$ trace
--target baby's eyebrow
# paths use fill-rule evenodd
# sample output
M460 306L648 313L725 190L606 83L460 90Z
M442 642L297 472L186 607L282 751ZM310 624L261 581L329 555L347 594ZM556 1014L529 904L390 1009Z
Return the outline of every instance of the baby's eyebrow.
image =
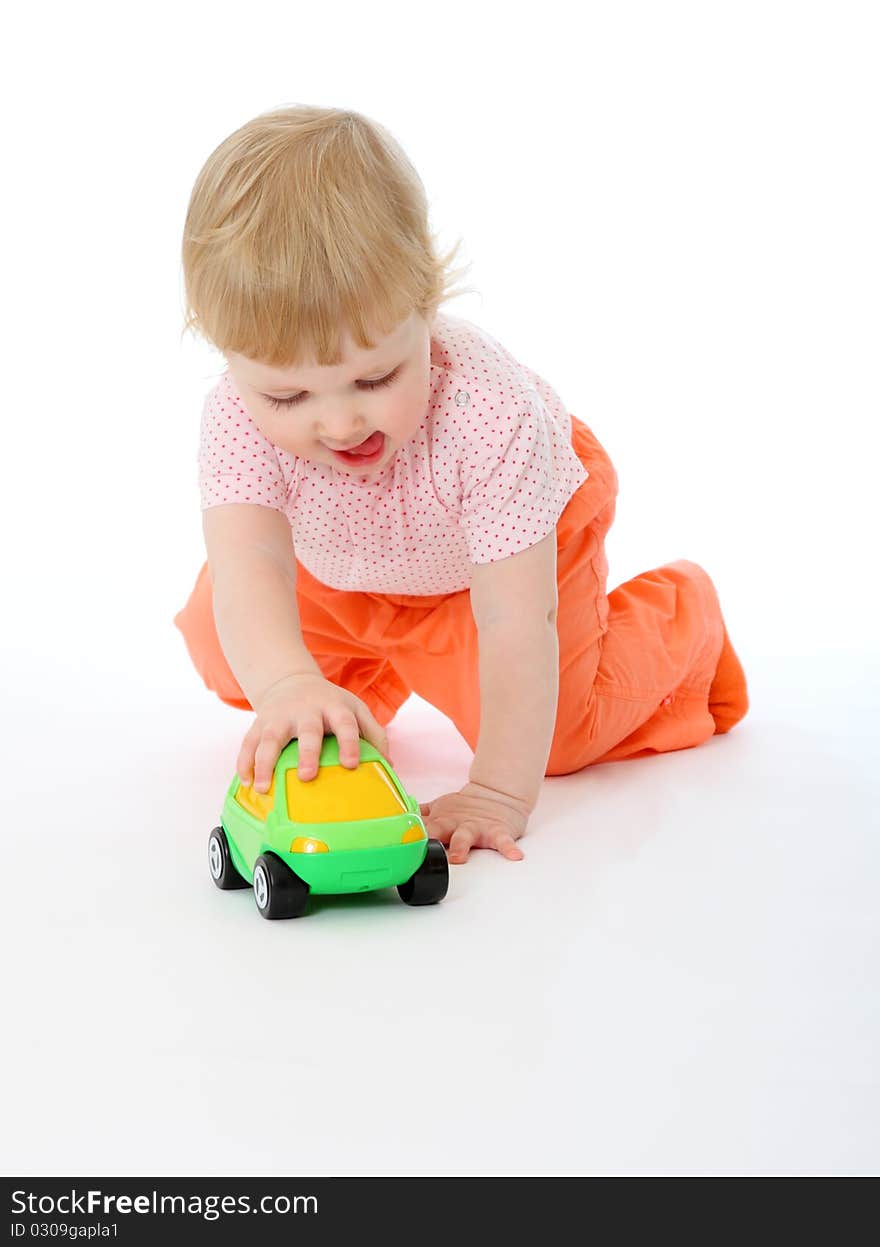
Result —
M397 364L390 367L382 367L378 365L372 369L368 370L368 375L359 377L355 379L355 383L358 381L365 381L378 378L386 375L401 365ZM263 389L259 392L274 397L285 397L292 394L307 392L303 389L298 389L295 387L287 387L277 390L267 389Z

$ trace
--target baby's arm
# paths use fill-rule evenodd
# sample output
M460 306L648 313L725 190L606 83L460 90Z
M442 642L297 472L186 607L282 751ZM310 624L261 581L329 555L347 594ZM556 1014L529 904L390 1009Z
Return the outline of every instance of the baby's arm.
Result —
M556 530L535 545L498 562L473 566L470 599L478 631L481 710L479 736L467 784L458 792L445 794L420 807L429 833L448 846L450 863L466 862L471 847L495 849L511 861L524 857L516 841L525 833L528 817L537 802L550 753L558 704L559 648L556 621Z
M556 530L528 549L497 562L473 565L469 599L478 630L481 707L479 739L469 773L470 783L523 800L530 812L537 802L550 753L558 704L559 650L556 617L558 598L556 574Z
M305 645L300 627L296 595L296 566L290 524L279 510L254 504L222 504L203 510L203 530L213 588L214 617L220 642L228 663L252 707L257 707L268 688L290 674L322 674Z
M289 740L298 738L298 779L311 780L317 775L324 736L330 732L337 737L341 765L354 769L359 765L361 736L387 756L387 735L364 702L353 693L326 680L304 642L298 612L296 589L296 562L289 522L280 511L257 504L221 504L205 509L203 524L214 595L213 609L221 647L256 716L241 745L236 767L242 781L260 791L268 791L278 757Z

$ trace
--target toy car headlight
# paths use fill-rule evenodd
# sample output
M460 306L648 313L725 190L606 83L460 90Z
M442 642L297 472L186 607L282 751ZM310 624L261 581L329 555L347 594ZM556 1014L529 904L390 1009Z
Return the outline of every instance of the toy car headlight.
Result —
M426 839L426 833L421 823L414 823L409 826L404 831L401 837L401 843L409 843L421 840Z
M316 838L310 837L296 837L291 843L289 851L293 853L305 853L328 852L328 845L324 842Z

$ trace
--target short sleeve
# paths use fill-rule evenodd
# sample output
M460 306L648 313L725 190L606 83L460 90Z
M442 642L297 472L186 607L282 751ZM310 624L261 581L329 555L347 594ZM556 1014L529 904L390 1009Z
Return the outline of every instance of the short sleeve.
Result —
M275 447L261 432L234 393L225 378L206 397L201 419L198 458L198 475L202 510L218 504L236 502L261 504L285 512L287 486Z
M553 414L535 390L523 393L495 417L477 428L471 426L462 457L461 520L472 564L492 563L532 546L550 534L571 496L589 475L571 446L571 418L562 419Z

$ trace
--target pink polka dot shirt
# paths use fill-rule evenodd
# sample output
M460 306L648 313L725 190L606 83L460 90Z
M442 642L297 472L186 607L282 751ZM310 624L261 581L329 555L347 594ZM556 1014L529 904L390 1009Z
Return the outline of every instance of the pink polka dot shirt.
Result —
M290 454L269 441L254 424L227 371L206 397L201 421L198 470L202 509L226 503L250 503L276 508L289 519L297 559L321 582L336 589L424 595L461 591L470 585L472 565L494 562L531 547L551 532L571 495L589 476L571 446L571 419L557 394L539 375L517 361L496 339L469 321L439 312L432 331L429 405L416 432L378 472L359 476Z

